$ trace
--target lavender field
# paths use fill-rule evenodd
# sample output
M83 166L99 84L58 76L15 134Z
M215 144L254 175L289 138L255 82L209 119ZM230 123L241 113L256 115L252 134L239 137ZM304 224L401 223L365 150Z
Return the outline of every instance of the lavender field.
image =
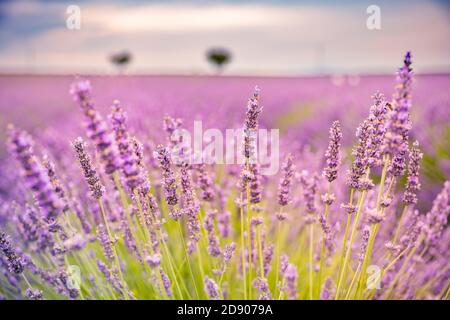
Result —
M362 299L448 299L450 292L450 262L448 218L450 207L450 74L414 74L414 63L408 53L395 73L381 76L332 76L291 78L204 76L0 76L0 297L7 299ZM175 163L178 140L173 134L177 129L193 130L194 121L201 121L204 129L244 128L243 153L245 161L242 165ZM251 133L263 128L280 130L279 169L276 175L263 175L261 163L251 161L254 143Z

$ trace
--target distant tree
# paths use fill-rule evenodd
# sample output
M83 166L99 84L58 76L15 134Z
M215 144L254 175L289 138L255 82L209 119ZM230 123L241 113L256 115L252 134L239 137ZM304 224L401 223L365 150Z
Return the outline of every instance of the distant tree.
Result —
M126 51L122 51L111 55L110 58L111 63L113 63L117 68L119 72L119 73L123 73L123 72L127 65L131 62L132 58L132 54Z
M223 70L224 66L231 61L231 54L227 49L221 48L213 48L208 50L206 56L209 62L214 65L219 73Z

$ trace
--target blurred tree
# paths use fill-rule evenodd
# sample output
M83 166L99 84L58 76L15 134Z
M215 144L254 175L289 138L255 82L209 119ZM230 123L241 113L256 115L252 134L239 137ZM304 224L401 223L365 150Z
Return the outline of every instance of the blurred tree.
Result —
M208 50L206 55L208 60L211 64L215 65L216 68L218 73L222 72L223 69L225 65L231 61L231 54L227 49L221 48L213 48Z
M126 51L122 51L111 55L110 57L110 61L117 67L119 73L123 73L127 65L131 62L132 58L132 54Z

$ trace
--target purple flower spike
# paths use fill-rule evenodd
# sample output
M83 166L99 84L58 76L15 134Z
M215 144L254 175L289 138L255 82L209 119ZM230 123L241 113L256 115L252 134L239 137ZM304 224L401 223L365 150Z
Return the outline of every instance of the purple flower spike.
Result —
M435 199L433 203L432 209L426 214L425 219L425 224L424 228L426 236L426 244L431 247L437 247L441 238L442 238L448 221L448 217L450 214L450 181L446 181L442 190Z
M29 299L34 300L41 300L43 299L43 295L41 290L35 290L28 288L27 287L25 294Z
M334 295L333 288L333 282L331 277L328 277L323 285L322 284L320 299L323 300L331 300Z
M292 264L288 264L288 265L285 271L286 288L287 296L289 300L295 300L297 297L297 281L298 275L297 268L296 266Z
M256 86L253 96L248 100L246 116L244 124L244 155L247 160L253 159L255 154L254 155L255 134L258 127L259 116L262 110L259 104L260 96L260 89Z
M105 189L101 182L99 177L96 171L91 164L91 160L87 152L86 148L86 144L80 136L73 142L73 146L77 155L80 165L92 196L95 199L99 199L104 195Z
M10 272L18 274L22 273L24 269L24 265L21 258L18 255L13 247L9 238L6 233L0 231L0 252L5 256L7 263L8 268Z
M302 186L303 190L303 195L305 203L306 211L310 215L315 213L316 211L315 200L317 188L317 177L316 175L310 176L309 172L305 170L301 172L300 178L300 182Z
M175 212L173 208L178 202L178 197L176 191L176 182L175 175L171 167L171 163L172 165L170 154L167 148L162 145L159 145L156 150L154 154L157 159L159 163L160 168L162 172L162 184L164 187L166 201L169 206L171 206L171 217L176 221L179 217L179 213Z
M285 206L289 204L290 200L290 194L292 185L292 181L294 174L295 166L293 162L293 158L292 154L288 154L284 163L283 164L282 169L283 173L283 177L280 182L278 188L278 204L281 206Z
M219 240L216 234L214 226L214 218L216 213L214 212L209 212L206 216L204 222L204 227L207 232L208 238L208 252L211 256L216 257L220 255L221 251L219 245Z
M210 300L219 300L220 298L219 292L219 288L216 282L212 279L207 276L206 275L204 281L205 285L204 289L208 296Z
M16 130L11 124L8 129L10 143L18 161L21 165L25 181L31 190L33 190L36 196L39 206L43 211L45 218L54 220L62 212L63 204L60 198L55 192L50 180L41 163L37 159L33 152L33 142L31 137L24 131Z
M329 139L330 139L328 148L325 154L326 162L327 165L324 170L323 174L329 182L334 181L337 177L337 170L339 166L340 162L340 157L339 150L341 145L340 141L342 137L341 128L339 121L335 121L332 125L329 132Z
M139 161L135 152L134 147L131 142L126 124L127 116L123 110L118 100L113 100L112 112L109 117L114 133L114 137L119 150L119 152L121 159L121 168L126 181L126 185L132 190L140 186L144 180L138 163Z
M358 262L361 263L364 259L366 253L368 242L370 235L370 228L367 224L363 227L362 234L360 248L360 253L358 258Z
M113 247L114 243L113 242L109 237L106 230L105 226L103 224L99 224L97 227L97 236L102 246L103 251L105 256L108 260L113 261L114 259L114 251Z
M258 290L259 294L258 300L270 300L272 299L272 295L270 291L267 279L263 278L256 278L253 283L253 286Z
M86 118L86 122L87 136L92 140L98 151L103 164L105 173L109 175L116 171L120 164L120 160L116 146L113 142L113 138L109 131L106 123L103 119L99 112L95 109L94 104L91 99L91 87L89 81L84 80L72 84L70 92L75 100L81 108Z
M348 185L352 188L358 190L364 190L370 188L371 182L365 176L369 163L369 147L371 143L371 138L373 135L373 128L371 124L368 120L366 120L358 127L356 135L358 139L358 142L352 153L355 158L352 164L351 168L348 173Z
M188 253L190 254L195 251L196 245L200 238L200 223L198 215L200 208L196 197L195 192L192 186L192 180L191 173L187 165L183 165L180 170L181 176L181 201L183 206L182 211L183 215L187 216L187 230L189 238L188 247Z
M371 137L370 142L368 145L368 163L370 167L377 166L382 166L382 149L381 147L383 143L386 130L386 121L388 110L388 105L383 94L376 92L372 97L374 102L370 109L370 113L368 119L373 131Z
M406 188L403 198L403 202L408 205L415 204L417 203L417 193L420 189L421 185L419 181L420 160L422 159L423 155L420 151L419 144L416 140L409 152L409 156L408 173Z
M383 147L384 152L393 156L404 149L411 126L410 116L409 112L411 105L411 94L413 78L413 72L411 66L411 55L408 51L404 60L404 65L397 71L397 84L395 93L393 99L392 109L388 115L387 130Z
M210 175L206 170L206 168L205 164L200 164L195 168L197 168L198 178L198 185L201 190L201 198L205 201L210 202L214 201L215 195L214 188L214 184L213 180Z

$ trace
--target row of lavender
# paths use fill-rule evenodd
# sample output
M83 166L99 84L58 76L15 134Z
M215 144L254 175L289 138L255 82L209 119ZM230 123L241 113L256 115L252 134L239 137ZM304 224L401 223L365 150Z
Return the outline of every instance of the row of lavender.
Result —
M281 142L283 151L297 153L309 147L321 154L325 151L328 127L335 120L340 120L343 136L343 155L350 155L354 129L366 115L371 95L378 90L388 96L392 95L394 78L390 76L369 76L336 78L332 77L277 78L263 77L225 77L127 76L117 77L91 76L90 80L95 87L97 107L100 112L107 113L112 100L117 98L126 103L124 107L128 112L130 129L145 144L150 140L157 144L164 142L164 130L159 130L162 118L167 114L183 118L183 126L191 131L194 120L202 120L204 130L211 128L240 128L242 121L241 110L249 91L257 82L264 90L264 105L268 111L261 114L260 125L266 128L280 128L282 136ZM67 89L74 78L69 76L0 76L0 112L0 131L5 132L7 123L14 123L30 132L41 147L54 155L63 155L72 153L69 142L84 133L79 124L82 114L74 112ZM419 139L424 156L422 160L422 185L418 206L423 210L429 210L432 201L439 191L441 185L450 173L449 121L450 117L450 74L425 75L420 74L415 76L413 105L411 109L411 119L415 124L410 132L411 140ZM0 136L0 172L9 171L5 143L6 135ZM6 193L11 188L7 181L0 181L0 193ZM323 162L321 158L318 166L310 169L319 170Z
M374 94L369 116L358 127L352 157L343 157L342 143L351 139L343 136L339 120L331 124L329 146L324 155L306 148L287 153L279 177L261 176L259 164L251 163L251 133L258 129L262 110L259 90L250 98L244 123L244 165L238 169L234 166L173 164L170 154L177 142L172 139L173 130L182 127L182 121L168 117L164 118L165 146L138 140L139 132L127 127L127 117L118 101L114 101L108 124L94 105L89 82L80 80L72 86L71 93L85 115L87 144L81 137L72 142L72 152L50 153L44 143L36 147L45 155L40 157L33 148L34 142L26 132L11 126L8 131L10 151L19 161L9 160L5 167L20 165L21 170L10 170L5 178L15 182L2 199L1 226L2 295L8 298L80 298L93 299L176 298L343 299L448 298L450 279L447 218L450 211L450 183L446 182L429 210L421 213L417 208L421 154L419 143L410 141L411 123L410 115L412 79L411 58L408 52L398 73L397 84L392 101L379 93ZM318 167L324 157L325 168ZM80 166L73 165L76 158Z

